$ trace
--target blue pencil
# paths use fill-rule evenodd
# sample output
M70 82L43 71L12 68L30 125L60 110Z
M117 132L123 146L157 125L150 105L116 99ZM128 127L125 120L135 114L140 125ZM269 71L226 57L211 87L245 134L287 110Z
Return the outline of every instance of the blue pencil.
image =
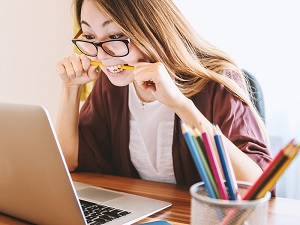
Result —
M181 123L181 129L187 144L190 151L195 164L198 171L203 181L209 197L216 199L216 196L214 192L213 188L211 184L208 176L202 163L201 162L198 152L192 137L190 133L189 132L187 125L182 121L180 121Z
M230 160L225 151L224 145L223 145L220 133L219 127L216 125L213 126L214 130L214 138L219 156L223 171L226 181L225 185L226 184L229 194L231 200L237 200L238 196L238 187L236 181L235 176L232 170L231 162L228 160Z

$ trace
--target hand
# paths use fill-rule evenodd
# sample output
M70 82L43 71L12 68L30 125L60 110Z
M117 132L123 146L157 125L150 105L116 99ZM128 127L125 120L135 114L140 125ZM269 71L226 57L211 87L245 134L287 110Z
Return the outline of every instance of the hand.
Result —
M66 57L57 63L57 70L59 74L65 85L66 86L79 86L79 85L87 83L98 78L100 72L96 70L98 66L90 66L90 59L85 55L78 55L74 53L73 54L67 57Z
M154 63L139 62L139 63L134 64L135 70L133 71L135 75L135 80L138 86L144 90L148 89L152 91L153 96L162 103L170 107L174 108L180 105L181 101L185 101L187 99L181 92L176 85L173 77L171 77L164 65L160 62Z

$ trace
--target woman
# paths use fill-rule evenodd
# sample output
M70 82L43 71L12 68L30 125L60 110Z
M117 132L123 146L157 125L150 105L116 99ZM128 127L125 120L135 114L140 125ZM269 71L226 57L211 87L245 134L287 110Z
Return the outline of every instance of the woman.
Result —
M212 124L218 124L224 135L224 142L230 156L237 179L252 182L260 176L262 170L271 159L266 145L264 124L252 104L248 94L245 79L237 65L224 53L200 38L187 22L171 0L152 1L148 0L74 0L77 20L81 28L73 41L83 54L72 54L58 62L57 69L63 82L61 102L57 120L57 134L70 170L89 171L172 183L192 185L202 179L198 174L180 129L180 119L191 126L199 127L200 123L209 134L213 135ZM80 97L83 84L96 80L92 91L79 113ZM91 65L91 61L101 62L100 70L95 66ZM123 70L124 66L133 66L134 70Z

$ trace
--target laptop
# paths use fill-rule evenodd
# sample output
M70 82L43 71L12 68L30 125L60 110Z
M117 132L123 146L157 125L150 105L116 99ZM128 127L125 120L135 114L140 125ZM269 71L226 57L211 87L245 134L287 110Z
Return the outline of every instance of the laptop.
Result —
M40 106L36 105L26 105L18 104L0 103L0 212L36 224L63 225L70 224L75 225L98 224L112 225L119 224L131 224L159 211L171 206L171 204L167 202L130 194L106 189L77 182L73 182L68 170L50 118L47 110ZM92 216L98 216L103 214L104 218L93 219ZM91 209L97 209L96 212ZM110 215L106 215L109 211Z

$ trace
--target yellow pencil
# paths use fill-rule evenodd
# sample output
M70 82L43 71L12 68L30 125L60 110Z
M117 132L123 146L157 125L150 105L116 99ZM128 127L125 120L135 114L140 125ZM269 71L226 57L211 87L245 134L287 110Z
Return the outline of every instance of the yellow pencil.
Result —
M125 70L133 70L136 69L132 66L122 65L121 68ZM91 61L91 63L90 64L94 66L103 66L105 65L101 62Z
M132 66L122 65L121 68L125 70L133 70L136 69Z
M258 194L257 197L257 199L263 198L268 191L274 186L279 178L284 172L289 165L291 163L298 153L300 149L300 145L296 146L295 146L287 153L288 159L280 168L264 187Z

